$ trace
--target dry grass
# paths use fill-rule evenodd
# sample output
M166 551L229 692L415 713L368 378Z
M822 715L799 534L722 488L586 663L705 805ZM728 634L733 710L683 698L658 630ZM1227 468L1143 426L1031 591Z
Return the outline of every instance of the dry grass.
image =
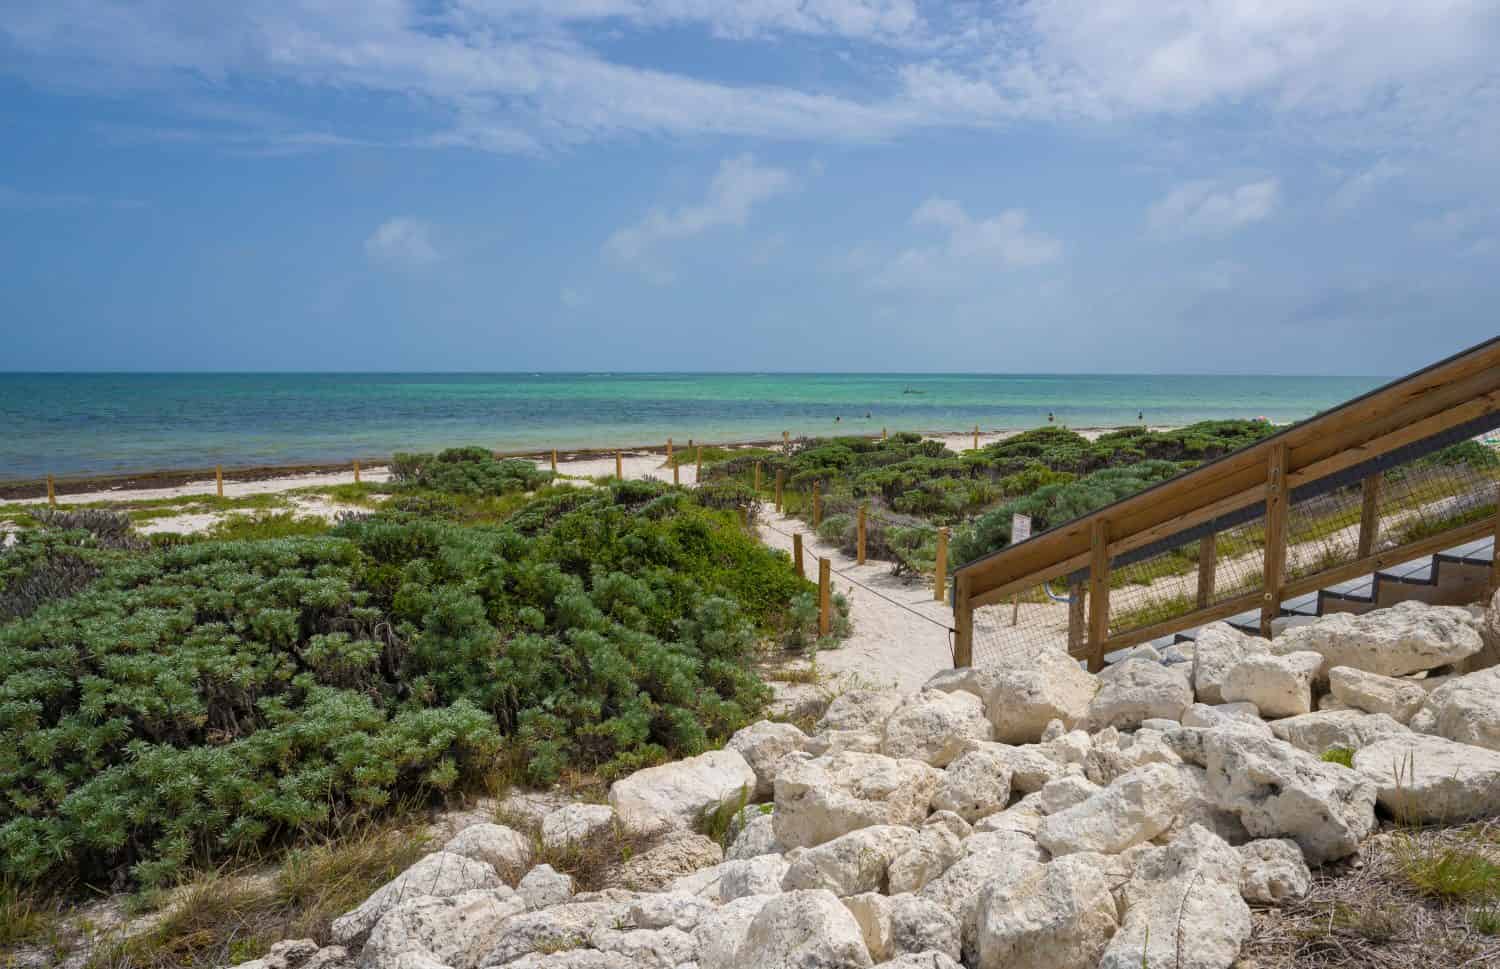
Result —
M1253 936L1241 952L1241 960L1263 969L1474 969L1500 966L1500 870L1500 826L1494 821L1451 828L1387 831L1369 839L1356 859L1315 873L1314 887L1306 898L1283 907L1255 911Z

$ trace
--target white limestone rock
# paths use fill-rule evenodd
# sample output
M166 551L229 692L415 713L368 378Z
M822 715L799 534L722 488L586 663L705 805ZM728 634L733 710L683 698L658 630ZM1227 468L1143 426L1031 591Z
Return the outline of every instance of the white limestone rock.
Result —
M500 966L492 963L493 969L643 969L635 961L618 952L603 952L590 948L582 948L558 951L532 952ZM383 969L451 969L435 962L430 964L414 965L401 964Z
M776 839L772 812L759 810L763 806L752 806L748 809L755 812L744 825L734 839L725 855L726 860L742 860L768 854L780 853L784 850Z
M728 902L749 896L776 894L780 892L790 867L788 860L781 855L769 854L743 860L729 861L716 867L719 874L719 901Z
M1225 673L1221 689L1224 700L1231 702L1250 702L1256 705L1262 717L1269 719L1307 714L1312 711L1313 685L1322 670L1324 661L1322 654L1308 651L1276 654L1260 653L1244 658Z
M906 954L880 964L882 969L963 969L963 966L942 952L930 951L916 954Z
M866 893L842 899L844 903L859 924L867 949L876 963L887 964L892 958L937 951L953 961L960 956L960 934L957 918L932 901L910 894L882 895L878 893Z
M875 728L877 732L889 716L897 710L903 702L902 695L893 691L867 690L854 690L836 696L817 724L817 731L856 731Z
M1157 841L1168 841L1195 824L1208 829L1230 845L1235 846L1250 842L1252 838L1236 814L1219 806L1211 787L1207 770L1195 764L1177 764L1175 768L1183 795L1182 805L1177 817L1164 835L1158 836Z
M1057 719L1070 729L1086 717L1091 701L1099 688L1099 682L1071 658L1060 652L1043 651L1022 666L1009 666L990 671L984 703L997 740L1011 745L1038 742L1051 719Z
M573 879L568 874L557 871L547 864L540 864L531 869L519 882L516 890L526 907L533 910L545 908L560 904L570 899L574 894Z
M1127 774L1082 802L1045 818L1037 836L1038 843L1055 857L1082 851L1116 853L1155 837L1168 829L1181 810L1183 795L1177 771L1171 764L1148 764Z
M736 961L738 948L747 935L751 922L773 895L759 895L740 898L720 906L703 916L692 931L697 950L699 969L740 969Z
M479 964L483 967L500 966L533 954L539 949L553 949L552 956L560 954L559 950L585 949L590 946L590 936L598 929L624 923L633 899L630 893L596 893L547 908L514 915L504 920L497 926L494 944ZM546 962L547 969L551 969L553 962Z
M1383 676L1340 665L1329 670L1330 694L1347 707L1373 714L1384 714L1402 724L1407 724L1428 700L1427 692L1417 683L1408 679Z
M1300 849L1295 842L1287 839L1259 839L1238 847L1242 863L1241 894L1246 901L1259 904L1276 905L1305 896L1311 887L1311 874Z
M1085 777L1096 785L1107 785L1136 768L1149 763L1178 764L1182 759L1166 744L1164 731L1143 728L1133 733L1106 739L1107 734L1101 734L1084 759ZM1179 725L1172 721L1171 728L1175 729Z
M1252 702L1211 704L1195 703L1185 711L1181 721L1183 726L1194 727L1214 727L1232 724L1236 726L1252 729L1267 735L1271 735L1271 728L1261 717L1258 709Z
M791 863L782 882L783 891L826 889L840 896L887 890L887 871L892 861L909 847L917 836L917 831L910 827L891 825L876 825L858 829L799 853Z
M1288 837L1297 842L1310 863L1321 864L1352 854L1374 827L1375 787L1350 769L1323 761L1280 740L1233 728L1182 728L1169 734L1167 739L1185 760L1207 768L1210 789L1219 808L1236 813L1249 835L1256 838Z
M690 932L718 909L709 901L696 896L680 893L665 892L640 894L626 904L623 924L633 928L656 929L671 927Z
M969 741L989 741L993 730L985 716L983 702L972 694L962 691L953 692L929 691L912 696L885 721L882 737L881 753L894 758L919 760L937 767L944 767L960 755Z
M427 896L442 898L482 889L509 890L491 865L442 850L428 855L377 890L355 909L335 920L331 927L331 936L337 944L350 947L363 938L385 914L406 899Z
M531 865L532 842L524 835L506 826L490 823L479 823L465 828L445 844L441 850L490 864L503 879L514 880Z
M348 964L348 951L342 946L319 947L313 939L283 940L273 944L267 954L260 958L239 964L232 969L344 969Z
M1406 727L1385 714L1367 714L1357 710L1319 711L1272 722L1274 736L1318 757L1333 747L1353 751L1384 738L1411 733Z
M1164 847L1143 852L1125 889L1126 907L1125 917L1098 964L1099 969L1139 969L1142 965L1181 967L1185 969L1230 969L1252 929L1249 909L1241 895L1241 855L1210 832L1195 825Z
M1379 803L1397 819L1412 823L1449 822L1500 815L1500 752L1459 743L1440 737L1409 733L1375 742L1354 752L1354 769L1376 787Z
M808 760L794 760L786 766L776 781L774 832L779 843L788 847L812 847L862 827L880 824L918 825L926 818L933 794L943 774L922 761L898 760L883 755L839 752Z
M1024 865L1008 877L994 879L983 887L977 905L977 969L1094 969L1117 926L1116 904L1104 876L1099 869L1084 859L1062 858L1045 865Z
M1456 742L1500 751L1500 667L1447 679L1431 691L1421 710L1412 719L1410 725L1413 730L1443 737Z
M752 918L744 937L736 949L733 966L763 969L864 969L873 965L858 922L833 893L825 890L787 892L771 897ZM700 952L700 969L716 969L703 961Z
M1226 700L1222 692L1222 685L1229 671L1242 660L1270 650L1270 641L1246 634L1223 622L1214 622L1202 628L1195 641L1191 672L1192 685L1199 703L1210 705L1224 704Z
M1178 720L1194 699L1193 690L1186 673L1179 668L1169 667L1143 659L1133 659L1112 665L1098 675L1101 687L1090 703L1086 720L1090 731L1096 732L1111 726L1122 730L1138 728L1145 719L1156 718Z
M795 725L762 720L743 728L735 733L726 744L726 748L738 752L755 773L756 786L752 796L757 800L766 800L774 794L774 783L780 764L787 754L803 749L808 741L807 735Z
M1044 854L1032 839L1012 832L995 832L992 838L977 834L965 842L965 850L974 849L925 885L918 895L941 906L958 920L964 961L970 965L978 950L978 906L980 891L990 882L1041 868Z
M1054 780L1045 785L1037 795L1037 806L1044 815L1055 814L1081 803L1103 790L1099 785L1082 776L1072 775Z
M757 786L757 776L740 754L732 750L715 750L682 760L640 770L615 782L610 788L609 800L624 829L648 836L672 830L691 831L709 813L729 806L745 804Z
M988 746L964 754L948 764L934 792L931 802L933 808L953 812L971 824L988 815L1005 809L1010 796L1012 771L1008 758Z
M500 923L509 917L526 910L526 902L515 892L507 888L475 890L448 897L420 896L406 900L384 914L371 931L361 952L358 965L363 969L381 969L392 964L403 953L411 952L425 955L456 969L476 969L496 941Z
M1408 600L1393 607L1375 610L1361 615L1339 612L1286 630L1272 644L1273 651L1280 654L1309 650L1322 654L1328 668L1343 666L1387 676L1402 676L1458 662L1480 651L1484 643L1463 608L1434 605Z
M887 871L887 892L892 895L919 891L964 855L962 840L950 824L928 822L922 826L907 846L892 859ZM963 824L962 820L950 815L958 824Z
M719 864L724 858L723 850L715 840L696 833L676 831L646 850L630 857L617 869L607 883L612 886L638 891L659 891L680 876Z
M587 844L602 838L614 838L615 814L608 805L578 803L568 805L548 813L541 822L541 839L545 847L552 851L565 850L573 846Z

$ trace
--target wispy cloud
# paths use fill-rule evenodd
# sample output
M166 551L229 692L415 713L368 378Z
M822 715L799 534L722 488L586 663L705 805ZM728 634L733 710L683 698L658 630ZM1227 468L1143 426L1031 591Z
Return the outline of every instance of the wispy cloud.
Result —
M871 284L879 288L921 288L982 279L998 270L1010 270L1044 265L1061 259L1065 250L1062 241L1028 226L1027 213L1018 209L1007 210L989 218L972 218L957 201L933 197L923 202L910 217L913 225L923 232L936 231L945 238L939 244L908 247L883 261L866 246L857 247L844 262L849 269L867 272Z
M640 267L663 280L671 277L651 264L650 255L663 243L693 237L720 226L744 226L756 206L791 189L795 183L793 175L785 169L759 164L753 156L747 154L722 161L703 201L671 210L655 209L638 222L617 231L604 244L604 253L619 263Z
M409 217L394 217L381 224L364 242L365 252L372 262L387 268L414 269L425 267L436 263L442 258L432 239L432 229L428 223Z
M1356 173L1345 180L1334 193L1330 201L1331 206L1337 211L1347 212L1359 206L1371 197L1382 184L1404 174L1404 169L1386 159L1381 159L1372 166Z
M144 200L129 198L107 198L85 194L24 191L0 184L0 209L25 210L55 210L99 207L126 210L143 209L149 206Z
M1176 239L1199 236L1222 236L1270 217L1277 207L1280 191L1279 182L1275 177L1225 188L1211 180L1192 181L1179 186L1150 207L1147 216L1147 232L1155 238Z

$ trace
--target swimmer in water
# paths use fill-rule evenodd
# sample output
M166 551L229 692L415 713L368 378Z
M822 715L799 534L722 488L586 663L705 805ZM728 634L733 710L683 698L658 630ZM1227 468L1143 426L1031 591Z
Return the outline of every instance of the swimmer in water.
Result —
M1055 417L1053 412L1049 411L1048 418L1049 423L1055 422Z

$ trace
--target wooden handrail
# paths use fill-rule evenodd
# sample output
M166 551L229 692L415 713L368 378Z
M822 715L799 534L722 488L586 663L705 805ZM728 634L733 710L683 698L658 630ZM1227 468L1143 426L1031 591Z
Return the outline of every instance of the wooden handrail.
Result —
M1261 629L1267 633L1284 597L1313 579L1328 584L1327 575L1350 566L1284 583L1286 512L1293 490L1343 472L1500 411L1500 337L1393 382L1234 453L1079 518L954 569L955 607L969 617L975 608L991 605L1060 577L1087 569L1090 575L1089 635L1082 645L1092 666L1102 663L1103 652L1118 647L1122 637L1107 637L1108 582L1099 583L1113 559L1259 504L1266 505L1267 550L1262 591L1214 605L1201 591L1194 611L1146 630L1173 625L1180 629L1249 608L1240 600L1257 599L1261 607ZM954 656L972 656L970 621L959 624ZM1362 539L1360 564L1391 554L1370 555L1374 534ZM1378 500L1378 485L1366 485L1366 522ZM1464 528L1433 537L1452 544ZM1146 629L1127 634L1136 643Z

